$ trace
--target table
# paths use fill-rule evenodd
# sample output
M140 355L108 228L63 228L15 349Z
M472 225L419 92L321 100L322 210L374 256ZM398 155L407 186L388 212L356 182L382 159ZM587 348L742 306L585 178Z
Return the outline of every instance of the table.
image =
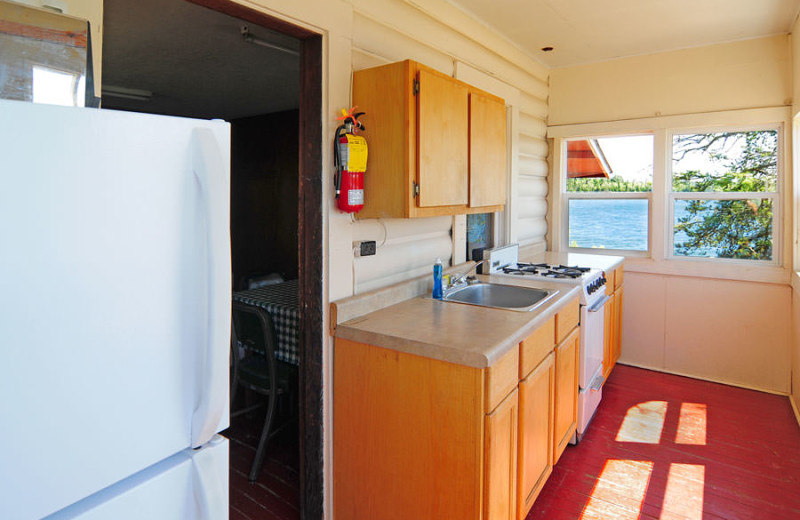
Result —
M282 283L270 285L255 289L233 292L233 300L262 308L270 314L277 339L275 356L278 360L295 365L299 365L299 314L298 291L298 280L291 280Z

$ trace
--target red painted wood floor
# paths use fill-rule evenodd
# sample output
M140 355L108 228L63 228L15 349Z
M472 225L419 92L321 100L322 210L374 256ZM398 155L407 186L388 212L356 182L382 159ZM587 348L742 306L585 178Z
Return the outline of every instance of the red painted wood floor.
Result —
M300 518L299 507L299 459L298 436L296 424L288 425L269 441L268 450L258 481L251 484L248 480L249 471L256 449L264 418L264 409L232 419L231 428L221 433L230 439L230 520L295 520Z
M528 516L526 520L709 519L800 519L800 431L788 398L618 365L604 387L603 400L587 433L579 445L567 448Z

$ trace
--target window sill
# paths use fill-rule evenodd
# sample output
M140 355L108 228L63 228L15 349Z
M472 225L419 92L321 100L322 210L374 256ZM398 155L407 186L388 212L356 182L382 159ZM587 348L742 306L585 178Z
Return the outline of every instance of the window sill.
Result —
M641 258L627 256L625 262L625 272L631 272L660 275L692 277L788 285L793 283L797 275L793 276L791 270L782 266L768 265L728 264L719 262L707 261L697 262L690 260L657 260L650 258ZM800 278L797 282L800 289Z

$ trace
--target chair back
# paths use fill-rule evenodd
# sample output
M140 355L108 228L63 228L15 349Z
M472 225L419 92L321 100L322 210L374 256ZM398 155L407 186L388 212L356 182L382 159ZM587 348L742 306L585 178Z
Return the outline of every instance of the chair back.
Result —
M231 356L232 379L231 400L235 398L237 384L242 384L255 391L273 393L277 392L277 361L275 357L275 348L277 340L271 317L267 311L254 305L233 301L232 307Z
M232 330L231 339L233 347L253 353L273 358L276 344L276 336L271 317L267 311L256 306L240 302L233 302L232 309ZM246 352L239 352L240 356L246 355Z

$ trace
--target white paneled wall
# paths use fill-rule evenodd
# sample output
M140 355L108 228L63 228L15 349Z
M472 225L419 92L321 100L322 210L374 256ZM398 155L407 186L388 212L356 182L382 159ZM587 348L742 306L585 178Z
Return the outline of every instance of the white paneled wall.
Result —
M548 190L547 180L548 166L547 162L548 146L546 139L546 124L544 120L548 109L541 99L522 94L520 101L520 112L518 134L519 143L518 152L518 161L519 167L517 185L517 240L522 245L529 245L543 242L547 229L546 219L547 207L546 197Z
M354 224L353 241L374 240L377 245L377 254L373 256L354 258L354 281L356 292L360 293L426 274L432 273L432 266L436 258L440 258L444 265L449 265L453 247L451 233L453 218L448 216L423 219L374 219L358 221Z
M352 51L352 69L357 70L408 59L412 59L448 75L458 77L504 98L511 109L510 114L519 113L519 117L510 117L509 153L510 177L505 236L499 238L498 244L504 244L512 237L525 244L543 243L546 230L547 156L546 126L549 71L513 46L505 39L451 4L440 0L349 0L353 10ZM429 219L411 219L356 220L352 225L353 241L376 240L378 247L376 256L353 259L353 293L360 293L431 272L433 262L440 257L446 266L452 258L455 263L464 258L465 241L464 232L452 232L454 219L449 216ZM369 182L369 171L364 182Z

